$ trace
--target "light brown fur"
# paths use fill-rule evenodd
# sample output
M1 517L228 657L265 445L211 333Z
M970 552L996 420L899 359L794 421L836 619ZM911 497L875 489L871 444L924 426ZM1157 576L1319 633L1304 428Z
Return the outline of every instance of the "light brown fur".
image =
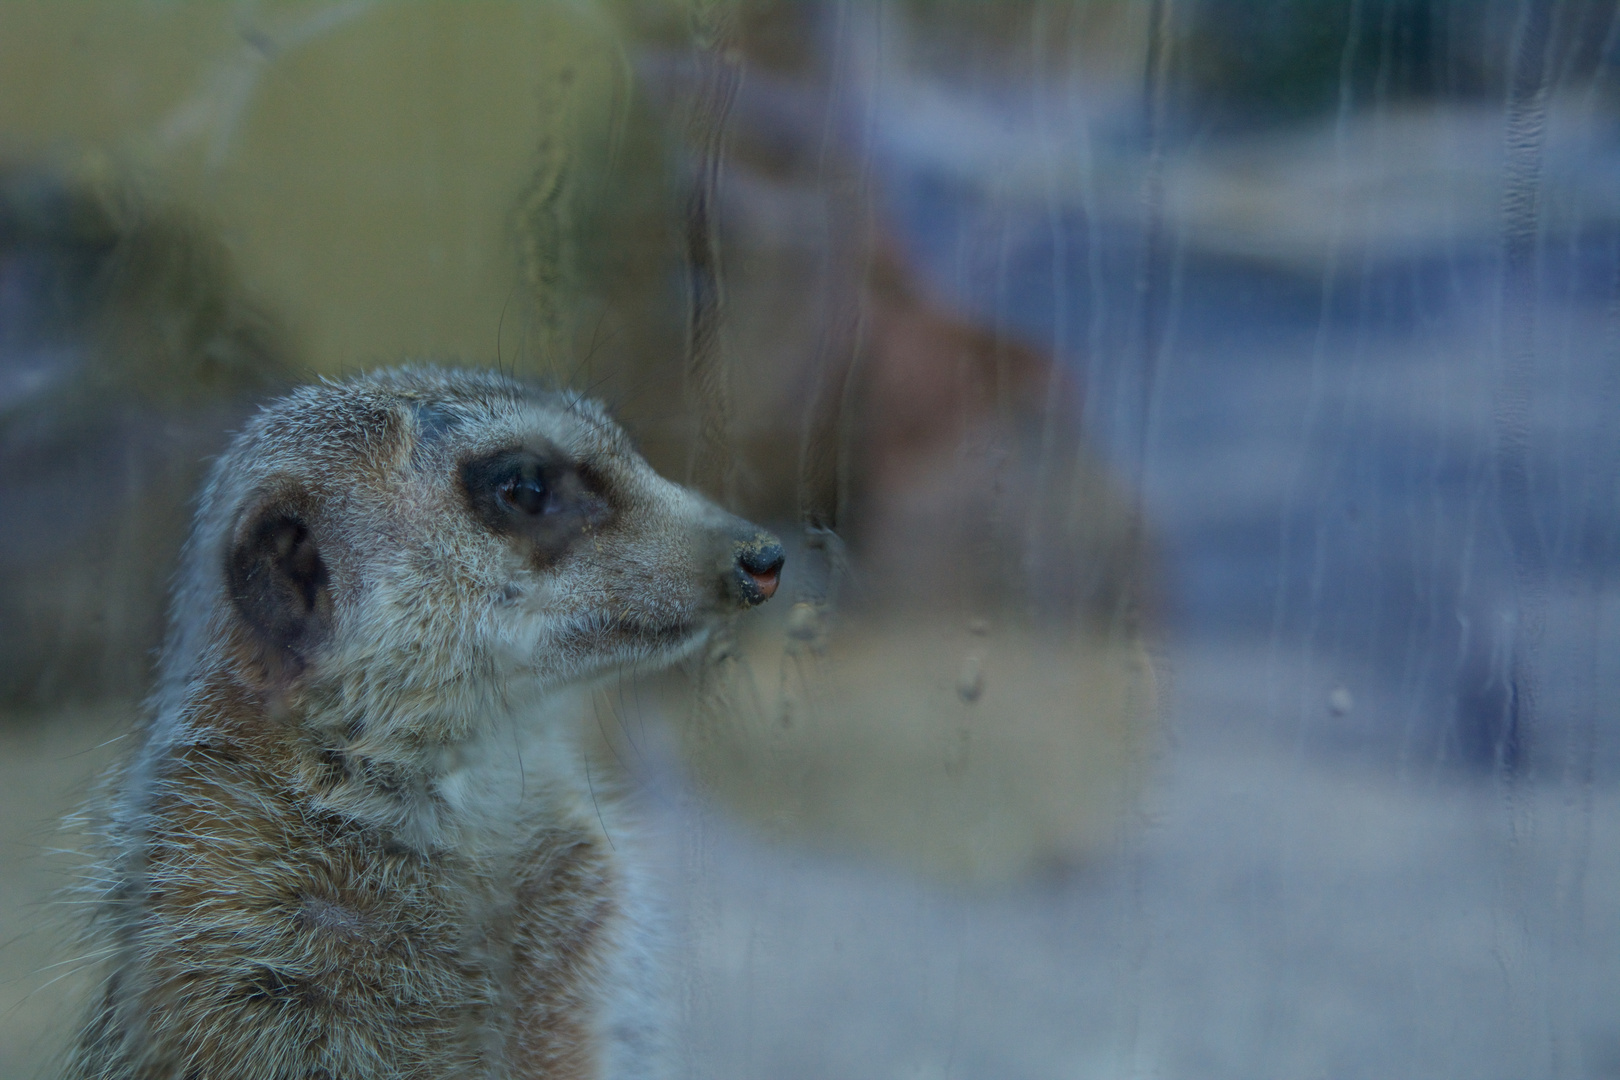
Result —
M653 473L597 407L485 374L431 370L388 372L301 389L262 411L215 466L187 549L158 686L136 748L116 780L95 903L94 946L105 959L106 983L66 1067L72 1080L359 1080L370 1077L577 1078L657 1073L657 976L642 928L633 844L591 786L568 734L579 688L614 669L663 665L697 648L724 613L766 598L781 560L773 539Z

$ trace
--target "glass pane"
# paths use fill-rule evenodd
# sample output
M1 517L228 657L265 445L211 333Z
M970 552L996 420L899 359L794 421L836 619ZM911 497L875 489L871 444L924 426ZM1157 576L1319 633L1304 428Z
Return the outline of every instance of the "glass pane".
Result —
M139 741L169 592L208 463L261 404L300 384L408 362L494 369L604 401L655 468L782 538L782 587L668 671L616 671L565 720L612 861L651 872L672 1075L907 1077L1612 1076L1620 1072L1620 753L1614 705L1620 306L1620 8L1610 0L960 0L391 4L348 1L217 5L85 3L0 5L0 768L8 795L0 862L0 1073L46 1071L125 955L74 945L72 903L50 899L86 873L110 798L93 780Z

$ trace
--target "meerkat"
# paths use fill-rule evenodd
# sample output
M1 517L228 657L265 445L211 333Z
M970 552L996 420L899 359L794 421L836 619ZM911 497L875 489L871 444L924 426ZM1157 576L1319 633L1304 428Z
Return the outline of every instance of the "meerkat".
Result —
M70 1080L362 1080L366 1078L567 1078L653 1076L658 1070L656 953L638 921L647 900L614 808L592 784L570 735L582 693L607 673L667 665L698 650L725 617L773 595L784 557L774 537L656 474L599 406L492 374L425 368L389 371L302 388L262 409L215 464L203 493L173 600L170 630L138 743L113 780L104 857L93 878L92 946L106 973L64 1069Z

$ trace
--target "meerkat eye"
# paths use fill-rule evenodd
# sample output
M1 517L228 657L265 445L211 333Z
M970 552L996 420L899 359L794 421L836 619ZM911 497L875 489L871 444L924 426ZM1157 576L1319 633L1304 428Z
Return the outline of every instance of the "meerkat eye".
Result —
M548 490L537 466L532 463L525 463L516 475L505 480L498 490L502 501L509 506L528 515L538 515L546 510Z
M497 532L516 532L530 536L536 528L550 529L577 509L572 473L554 457L527 448L499 452L465 462L461 468L462 487L473 514Z

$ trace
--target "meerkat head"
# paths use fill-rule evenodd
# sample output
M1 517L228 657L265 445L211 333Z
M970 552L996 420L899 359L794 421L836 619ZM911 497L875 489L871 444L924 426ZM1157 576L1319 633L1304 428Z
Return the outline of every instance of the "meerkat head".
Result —
M775 591L784 556L775 538L653 472L614 421L592 403L526 386L491 373L408 368L306 387L266 407L217 463L204 495L179 594L164 676L171 687L229 669L278 701L336 699L341 708L437 716L473 712L528 687L544 689L616 668L666 664L697 648L722 615L763 602Z

